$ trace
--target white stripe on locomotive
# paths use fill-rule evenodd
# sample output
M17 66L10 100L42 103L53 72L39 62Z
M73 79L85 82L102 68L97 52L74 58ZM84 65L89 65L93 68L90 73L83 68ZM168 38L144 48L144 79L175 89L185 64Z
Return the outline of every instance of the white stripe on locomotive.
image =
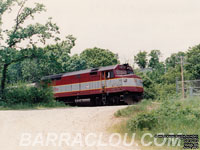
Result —
M142 81L141 79L133 78L119 78L115 79L107 80L97 81L85 82L81 83L71 84L57 86L53 86L53 89L54 93L72 92L78 91L82 91L91 90L99 89L103 88L100 86L104 86L105 82L106 84L105 88L120 87L140 87L142 88L143 86Z

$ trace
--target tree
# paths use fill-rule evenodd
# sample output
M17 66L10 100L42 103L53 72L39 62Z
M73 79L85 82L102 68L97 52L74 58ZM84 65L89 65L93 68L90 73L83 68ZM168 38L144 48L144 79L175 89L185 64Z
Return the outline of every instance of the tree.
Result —
M155 99L157 95L157 91L155 89L155 81L150 78L149 78L148 74L147 74L143 72L138 72L136 71L135 73L142 78L143 82L144 90L144 95L143 95L145 99Z
M160 50L152 50L149 55L150 58L149 63L149 67L154 68L158 67L160 63L159 59L161 54Z
M18 78L18 81L35 82L39 81L42 77L49 75L60 73L69 71L67 69L70 64L68 63L71 58L70 58L69 54L71 50L75 43L74 44L75 39L71 36L68 36L67 40L53 45L47 45L47 46L43 48L43 54L42 58L27 59L21 62L16 63L11 65L8 69L8 73L9 83L13 83L17 82L16 77ZM18 65L17 66L17 67L14 66Z
M36 3L34 7L33 8L29 7L26 6L26 0L25 1L15 0L7 0L3 1L1 0L0 3L0 28L2 24L2 16L9 11L11 11L13 5L17 5L19 8L18 12L16 15L16 19L13 21L15 22L12 28L10 29L1 29L0 32L1 41L0 50L0 62L2 67L2 71L1 88L1 93L3 93L5 88L5 85L7 77L7 71L10 65L24 60L27 59L40 58L44 53L43 48L38 45L46 45L46 41L51 38L55 43L59 43L60 42L62 44L68 42L66 41L61 41L61 40L58 36L60 32L59 33L59 28L56 24L52 22L51 18L44 24L36 23L34 24L30 24L26 25L27 20L30 18L34 19L34 15L41 12L45 11L45 8L43 4ZM23 44L26 43L28 44Z
M83 70L87 68L87 64L85 60L81 59L79 55L76 54L74 55L69 59L67 63L66 72L70 72L75 71Z
M23 81L22 78L23 77L22 70L23 70L21 62L19 62L11 64L8 68L7 75L7 84L12 84L18 82Z
M80 58L86 62L87 66L87 68L93 68L102 66L115 65L119 63L118 56L119 55L115 54L108 50L95 47L93 48L84 50L80 55Z
M147 64L147 60L148 62L147 57L147 52L145 51L140 51L135 57L134 55L134 60L137 65L142 69L146 68Z
M167 68L171 68L169 67L175 68L178 62L180 62L180 56L185 56L185 53L183 52L179 52L177 53L171 54L171 56L166 59L165 62Z
M188 52L186 54L186 60L188 64L185 66L187 71L191 73L192 74L192 78L195 79L200 79L200 44L198 45L197 45L193 47L189 48Z

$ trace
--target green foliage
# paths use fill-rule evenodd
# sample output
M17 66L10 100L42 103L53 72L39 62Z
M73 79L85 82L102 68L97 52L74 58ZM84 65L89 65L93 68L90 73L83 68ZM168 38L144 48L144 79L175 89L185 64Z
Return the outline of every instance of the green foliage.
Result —
M81 59L79 55L76 54L72 56L67 62L66 70L64 71L68 72L77 71L87 69L87 61L86 61L82 59Z
M135 105L129 106L126 108L118 110L114 115L117 117L129 117L134 115L138 115L137 114L142 112L146 112L148 108L147 107L147 106L151 106L151 100L142 100L141 102Z
M149 63L148 61L147 63L147 52L139 52L135 58L135 62L137 60L138 62L136 62L140 67L141 69L142 67L141 71L139 70L137 71L136 69L136 74L142 78L144 87L144 98L147 99L160 99L160 97L164 95L161 95L164 93L162 89L164 86L160 86L160 85L165 84L166 87L165 80L163 80L164 77L167 72L166 67L165 69L165 64L159 60L160 58L161 52L158 50L152 50L148 56L150 57ZM145 62L146 66L148 64L149 68L150 66L152 70L151 71L147 71L143 70L143 67L140 66L142 65L137 63L139 63L139 59L141 62ZM169 84L175 84L175 80L174 81L174 82ZM172 87L172 85L168 85L170 86L168 87ZM158 87L161 88L161 89L158 89ZM174 89L173 87L172 91ZM173 78L175 79L177 78ZM172 94L174 94L173 92Z
M43 62L49 59L48 63L53 60L57 60L59 65L55 65L57 63L54 63L54 68L60 68L59 64L64 67L63 60L67 60L69 51L74 45L75 40L72 36L68 36L65 40L61 40L58 35L60 35L59 28L56 24L52 22L51 18L44 24L37 23L27 24L28 17L34 19L34 15L42 12L46 10L43 4L36 3L33 7L26 7L26 1L18 0L7 0L5 1L0 1L0 28L2 24L1 18L9 9L12 13L12 6L17 4L18 8L18 12L16 15L16 19L14 19L14 23L11 29L1 29L0 32L0 63L2 67L0 70L2 69L1 82L1 94L5 93L4 92L5 86L7 79L8 68L15 68L17 63L23 61L27 59L32 59L36 58L39 59L43 58ZM46 46L46 41L50 39L56 43L46 48L46 49L40 46ZM14 72L18 74L22 73L23 67L22 70ZM56 48L57 53L48 51L54 51ZM14 66L10 67L11 64L15 64ZM20 64L21 68L24 66ZM59 56L59 60L57 57L55 56ZM35 72L34 75L38 75ZM66 52L66 56L64 55ZM47 65L45 64L47 68ZM36 72L39 70L35 71Z
M147 52L145 51L140 51L135 57L134 55L134 60L137 65L142 69L146 68L148 62L147 57Z
M44 48L43 49L43 58L27 59L21 62L20 63L21 68L16 68L19 70L17 71L21 73L21 81L36 82L38 81L44 76L66 72L71 71L69 70L68 69L70 64L69 63L71 59L69 55L71 49L75 44L75 38L71 37L73 36L69 36L65 39L67 40L62 42L54 45L49 45ZM12 80L11 83L15 82L17 80ZM9 76L14 76L11 74L9 74Z
M8 74L7 83L12 84L16 82L22 81L22 76L23 78L22 73L22 68L23 70L21 62L16 62L18 63L14 63L8 67Z
M186 52L187 59L186 59L189 64L186 65L186 69L191 73L193 79L200 79L200 62L199 64L200 60L200 44L198 45L191 48L190 47L187 53Z
M150 57L149 63L149 67L154 68L158 68L160 64L160 63L159 59L161 54L160 50L152 50L149 55Z
M7 88L5 93L4 96L4 100L8 106L10 106L18 104L28 104L32 105L42 103L46 104L51 103L54 101L52 89L43 86L39 87L36 87L28 86L24 84L20 84L15 86Z
M134 118L130 119L127 123L127 128L131 131L142 130L146 129L148 130L152 130L154 127L155 129L158 124L158 119L155 114L156 113L152 113L152 112L150 113L143 113L139 114Z
M16 0L4 0L6 1L1 0L0 3L0 38L2 38L2 31L1 27L2 23L2 17L5 12L9 10L11 10L12 5L18 1ZM1 43L0 45L1 47Z
M156 99L157 95L157 92L155 88L155 81L150 78L149 75L150 74L146 74L141 72L136 72L136 74L142 78L143 82L144 89L144 93L143 95L144 99Z
M4 94L3 97L0 97L0 110L12 110L17 109L15 110L22 109L38 109L45 108L62 107L66 107L66 106L63 102L59 102L54 99L53 93L51 88L47 87L47 85L45 84L38 86L40 87L35 87L31 86L26 83L18 83L14 85L9 87L6 89Z
M180 68L178 67L174 68L169 68L167 72L163 75L161 77L162 83L167 84L175 84L176 80L176 77L179 81L181 79L181 75Z
M141 77L143 81L144 89L144 98L147 99L166 99L166 97L170 97L176 94L176 80L181 80L181 69L179 61L180 63L180 56L186 56L185 52L180 52L173 54L164 61L166 62L160 62L161 51L157 50L153 50L147 55L151 58L149 58L148 66L152 68L151 71L145 70L144 69L138 70L135 71L137 75ZM189 50L187 54L192 53L190 58L192 59L187 59L191 61L193 60L194 62L184 66L185 67L184 72L184 79L186 80L190 80L195 77L194 76L192 72L192 70L196 72L199 70L197 68L193 68L194 66L198 66L198 60L195 61L194 60L194 58L198 59L198 55L196 49L199 49L197 48L190 48L196 50ZM137 54L137 57L140 56L141 52ZM147 54L148 53L144 51L143 53ZM190 65L193 64L196 63L195 65Z
M150 101L145 107L144 111L138 111L138 109L135 109L138 104L135 106L130 106L124 109L120 110L120 113L116 112L116 114L120 114L121 117L128 117L128 119L127 119L121 123L120 127L117 127L120 129L120 133L129 133L130 137L132 136L132 133L136 133L136 138L140 140L144 133L150 133L153 135L160 133L168 134L172 133L176 134L180 134L180 133L188 135L193 134L198 134L200 137L200 132L199 128L200 124L200 102L199 104L200 97L195 97L197 98L189 98L184 100L177 98L160 101L159 102L159 103L155 101L154 102ZM150 138L145 138L146 142L152 141L152 139Z
M200 109L199 98L192 98L194 99L178 100L174 100L176 99L165 101L158 108L144 113L142 112L130 118L127 123L127 127L131 132L141 131L145 130L154 134L161 132L166 134L169 133L173 133L194 134L199 134L200 136L200 130L199 132L198 127L200 124Z
M183 52L179 52L177 53L171 54L171 56L167 58L166 57L165 63L167 68L175 68L176 67L178 62L180 62L180 56L185 56L185 53Z
M94 68L98 67L103 66L115 65L119 63L118 57L117 54L115 54L110 51L105 49L102 49L95 47L91 49L87 49L83 51L80 55L80 58L86 62L87 64L87 68Z
M170 84L166 84L162 83L164 84L155 84L154 90L156 91L156 96L154 97L158 100L167 100L167 99L172 97L176 95L176 84L174 83Z

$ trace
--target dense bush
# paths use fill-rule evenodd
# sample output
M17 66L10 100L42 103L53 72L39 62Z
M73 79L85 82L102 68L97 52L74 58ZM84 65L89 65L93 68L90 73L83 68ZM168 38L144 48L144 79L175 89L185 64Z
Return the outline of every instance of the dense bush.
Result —
M120 124L119 126L115 126L114 132L118 132L122 134L128 133L130 139L133 133L136 133L136 138L139 142L145 133L150 133L154 135L161 133L167 134L182 134L189 135L194 134L200 136L200 132L199 128L200 124L200 98L198 97L188 98L183 100L179 98L172 98L167 100L159 101L155 101L145 100L145 107L140 106L141 103L123 109L116 112L115 115L117 117L127 117ZM147 143L152 142L152 138L148 137L144 139ZM148 147L148 149L155 149L159 148L152 143L152 148ZM163 139L158 139L158 142L162 143ZM166 144L165 146L161 148L164 149L166 145L169 150L170 148ZM171 149L177 149L181 147L174 147ZM183 141L180 143L183 144Z
M176 92L176 84L155 84L154 86L154 90L155 90L157 95L156 98L157 100L161 100L164 101L169 99L175 97L177 93Z
M146 129L150 130L154 128L158 125L158 117L154 114L156 113L142 113L133 118L129 120L127 124L127 128L131 131L134 131L138 129L142 130Z
M13 86L5 90L5 93L3 97L3 102L0 102L5 105L10 106L21 104L26 105L26 104L30 105L41 104L47 104L54 103L55 101L53 95L52 89L45 86L36 87L28 86L25 84L16 85L18 86Z
M178 133L193 134L199 134L200 136L200 132L198 129L200 125L200 105L199 101L200 99L196 98L192 99L182 100L175 100L167 101L163 102L161 106L157 109L151 111L139 113L139 114L130 118L128 122L127 121L127 126L128 130L133 132L138 131L142 131L145 129L149 130L149 132L157 133L159 132L170 133L175 133L180 132Z

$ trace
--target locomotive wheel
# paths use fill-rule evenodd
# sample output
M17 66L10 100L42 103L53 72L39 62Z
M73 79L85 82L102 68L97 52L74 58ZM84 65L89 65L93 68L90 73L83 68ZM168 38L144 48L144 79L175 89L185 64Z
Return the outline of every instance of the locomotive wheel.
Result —
M106 95L102 95L102 105L105 106L107 105L107 99Z
M134 101L132 100L134 100L132 95L125 95L124 98L124 102L128 104L129 105L133 105L134 103Z
M116 103L115 97L111 97L110 100L110 105L115 105Z
M101 106L102 104L101 99L98 97L96 97L95 100L95 106Z
M126 94L128 95L124 95L124 102L128 104L128 105L132 105L142 100L142 95L130 94Z
M106 99L102 99L102 105L105 106L107 105Z
M119 97L115 96L114 96L110 98L110 105L119 105L119 101L120 101Z
M125 101L128 105L133 105L134 103L132 97L133 96L129 96Z

